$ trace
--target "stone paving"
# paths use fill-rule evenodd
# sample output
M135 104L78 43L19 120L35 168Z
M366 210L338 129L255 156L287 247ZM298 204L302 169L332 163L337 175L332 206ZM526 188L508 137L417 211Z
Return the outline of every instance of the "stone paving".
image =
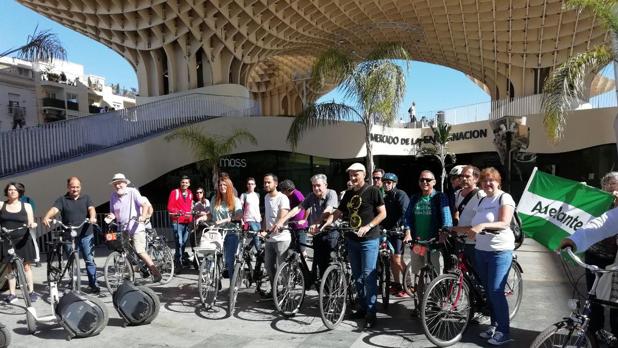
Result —
M320 319L316 291L310 291L299 314L291 318L282 317L275 312L272 302L259 300L253 289L243 289L239 295L236 313L227 313L227 294L223 292L214 311L204 311L200 306L197 288L197 275L195 271L189 271L174 278L169 284L150 286L160 295L161 307L159 316L149 326L123 327L122 321L111 304L111 297L104 289L100 297L108 306L110 317L108 325L99 336L66 341L64 331L58 326L39 325L40 331L31 336L26 333L24 309L21 301L14 305L0 305L0 322L7 326L12 336L12 347L144 347L249 347L253 348L296 347L428 347L432 345L424 336L419 319L411 318L409 309L413 306L411 299L395 299L385 314L379 304L378 325L374 330L365 331L358 328L361 321L346 320L334 331L327 330ZM571 288L565 281L556 255L545 250L532 241L528 241L517 253L524 270L524 293L521 309L512 323L512 336L516 339L508 346L515 347L527 347L539 331L568 313L565 300L571 296ZM463 339L456 347L470 347L487 346L486 342L477 336L484 326L472 325ZM37 312L44 315L50 313L50 305L41 300L36 303ZM101 271L106 252L105 248L98 248L96 261ZM45 279L45 264L40 268L35 268L35 282ZM42 286L38 286L37 291L45 296L48 291ZM222 287L227 290L227 279ZM99 279L103 285L102 273Z

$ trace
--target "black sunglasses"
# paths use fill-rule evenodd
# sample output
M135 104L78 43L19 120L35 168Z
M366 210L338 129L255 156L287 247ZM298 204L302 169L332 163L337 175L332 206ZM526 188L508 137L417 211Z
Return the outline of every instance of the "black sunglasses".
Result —
M435 179L422 178L418 180L420 181L418 182L426 182L428 183L433 181Z
M382 177L373 177L372 179L377 181L378 180L382 180Z

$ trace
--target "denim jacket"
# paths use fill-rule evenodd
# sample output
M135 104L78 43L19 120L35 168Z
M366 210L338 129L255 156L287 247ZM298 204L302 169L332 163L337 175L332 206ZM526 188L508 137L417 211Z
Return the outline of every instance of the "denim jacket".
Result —
M449 202L447 197L444 193L434 190L430 193L431 201L431 238L438 236L438 230L444 227L453 227L452 217L449 206ZM416 237L415 224L415 218L414 211L417 203L420 197L420 194L415 194L410 197L410 202L405 214L404 227L411 230L411 235L413 239Z

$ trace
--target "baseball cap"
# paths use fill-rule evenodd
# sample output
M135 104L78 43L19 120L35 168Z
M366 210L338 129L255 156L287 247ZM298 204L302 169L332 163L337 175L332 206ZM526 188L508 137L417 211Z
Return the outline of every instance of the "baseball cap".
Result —
M366 172L365 166L362 164L357 162L353 164L347 168L346 172L353 171L361 171Z

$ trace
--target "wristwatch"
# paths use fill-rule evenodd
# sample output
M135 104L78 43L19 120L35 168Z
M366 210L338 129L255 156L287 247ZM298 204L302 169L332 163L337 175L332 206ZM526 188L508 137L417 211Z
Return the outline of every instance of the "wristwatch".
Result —
M374 228L375 226L371 223L368 224L368 225L370 229Z

